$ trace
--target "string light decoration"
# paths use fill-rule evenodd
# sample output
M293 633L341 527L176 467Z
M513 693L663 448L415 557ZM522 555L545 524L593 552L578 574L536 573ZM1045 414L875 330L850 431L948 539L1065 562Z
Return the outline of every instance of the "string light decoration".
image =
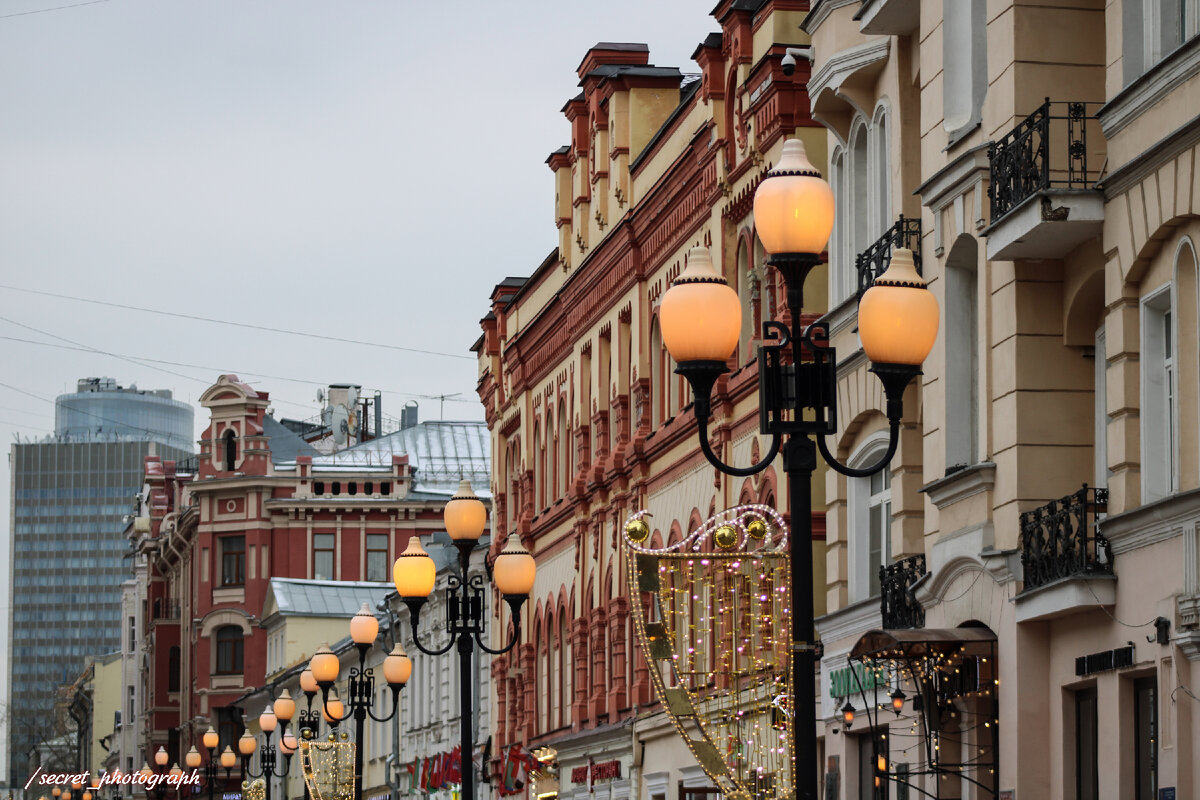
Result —
M247 800L265 800L265 781L261 778L250 781L243 781L242 785L243 789L243 797Z
M355 743L350 741L346 731L340 734L330 733L325 741L311 739L311 731L304 729L299 746L302 772L311 797L315 800L354 800L355 778Z
M635 637L646 661L655 691L670 721L706 774L728 800L790 800L794 794L790 630L790 563L787 527L781 515L766 505L743 505L716 514L680 541L661 548L648 548L649 529L646 510L631 515L624 526L628 574L639 595L632 616Z
M983 628L967 627L948 630L925 629L873 630L863 635L847 657L848 664L860 663L864 673L852 669L858 696L862 702L870 730L919 738L917 743L892 754L893 758L919 746L924 751L916 763L908 764L903 778L879 769L880 778L915 787L908 779L926 775L933 783L925 786L928 796L940 797L942 783L950 777L972 784L994 796L999 794L997 768L999 711L995 635ZM900 719L891 727L881 712L892 711ZM876 686L894 686L890 696L869 689ZM876 755L887 753L884 747Z

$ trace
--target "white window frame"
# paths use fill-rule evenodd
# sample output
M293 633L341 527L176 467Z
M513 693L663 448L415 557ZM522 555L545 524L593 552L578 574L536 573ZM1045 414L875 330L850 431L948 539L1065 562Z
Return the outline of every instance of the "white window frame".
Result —
M879 596L879 591L872 588L872 574L878 575L878 566L891 562L891 520L890 465L881 470L884 486L877 494L870 491L871 477L847 479L848 502L847 507L848 516L847 537L849 573L848 578L848 592L851 603ZM848 465L860 469L875 463L887 449L888 435L886 431L881 431L867 438L850 457ZM879 564L872 564L871 556L870 508L883 504L888 511L884 514Z
M1173 359L1178 337L1173 311L1175 307L1174 286L1172 281L1142 298L1140 320L1141 325L1140 394L1142 503L1149 503L1175 493L1178 489L1179 451L1177 438L1178 424L1178 378Z

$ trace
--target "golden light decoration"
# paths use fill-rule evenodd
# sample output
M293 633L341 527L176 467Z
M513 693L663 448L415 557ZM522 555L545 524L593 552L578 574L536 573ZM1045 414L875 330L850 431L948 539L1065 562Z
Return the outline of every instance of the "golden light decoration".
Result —
M647 512L635 513L625 524L628 575L638 594L633 606L634 634L650 668L650 678L671 722L709 778L728 800L791 800L794 791L792 721L788 703L791 696L790 607L790 562L786 524L773 508L749 504L719 513L675 544L652 549L629 535ZM760 537L750 534L751 525L763 526Z
M714 542L720 549L729 550L737 545L737 531L732 525L722 525L717 528L713 535Z
M760 541L765 538L767 531L767 525L762 519L756 518L749 521L746 526L747 535L751 538Z
M626 525L624 531L628 540L636 544L639 544L647 540L650 534L650 529L646 522L640 518L629 520Z
M331 733L329 739L323 741L304 739L299 742L302 772L311 797L315 800L353 800L355 777L354 767L355 753L355 743L346 740L346 733L339 742Z
M243 781L243 797L247 800L265 800L265 781L261 778L249 782Z

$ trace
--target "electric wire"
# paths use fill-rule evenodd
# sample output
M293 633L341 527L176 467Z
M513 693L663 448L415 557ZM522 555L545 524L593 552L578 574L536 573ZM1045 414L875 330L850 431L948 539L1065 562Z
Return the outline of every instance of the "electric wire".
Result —
M379 342L359 340L261 325L207 317L179 312L173 312L150 308L38 290L4 284L0 284L1 289L31 294L58 299L74 301L175 318L230 326L341 343L358 345L435 356L475 361L475 356L402 346Z
M38 14L75 8L108 2L111 0L87 0L86 2L82 2L54 7L11 13L0 15L0 19Z

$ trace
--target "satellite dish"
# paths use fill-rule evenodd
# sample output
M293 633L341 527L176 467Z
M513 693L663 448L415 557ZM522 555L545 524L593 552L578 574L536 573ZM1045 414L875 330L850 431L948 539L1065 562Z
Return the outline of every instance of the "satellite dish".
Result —
M316 399L317 404L323 405L325 401L325 393L323 388L318 388L317 392Z
M340 445L345 444L347 440L348 428L347 424L349 415L347 409L343 406L338 405L332 408L330 427L335 443Z

